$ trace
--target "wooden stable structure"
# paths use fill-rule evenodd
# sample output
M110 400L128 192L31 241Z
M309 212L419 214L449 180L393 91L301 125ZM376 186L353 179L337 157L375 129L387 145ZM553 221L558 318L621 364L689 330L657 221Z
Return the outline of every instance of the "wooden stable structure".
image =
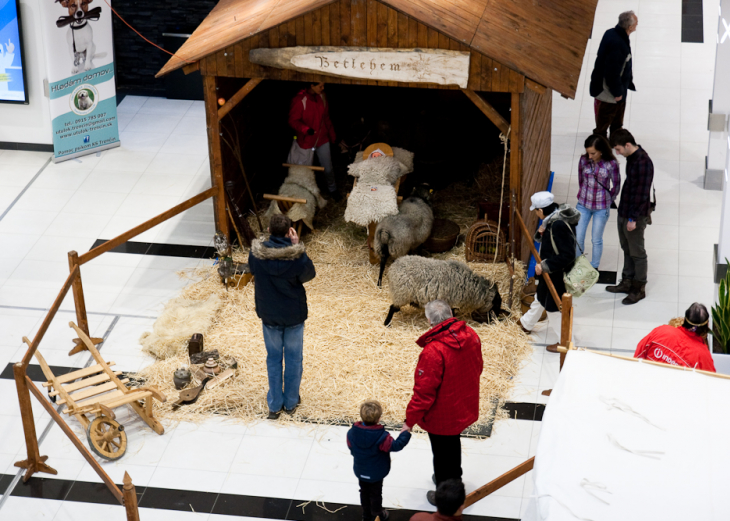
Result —
M529 215L529 195L547 187L550 166L552 90L566 97L574 98L587 41L591 30L597 0L558 0L551 2L516 2L512 0L290 0L221 0L186 42L159 72L159 77L181 67L187 72L198 70L203 75L212 183L220 188L236 172L224 170L220 121L264 79L275 80L433 89L459 89L458 86L416 81L405 82L363 79L304 72L297 67L281 68L260 65L251 60L251 51L305 46L327 52L355 49L377 53L410 49L416 51L448 50L468 54L468 80L461 90L511 142L509 182L510 198L530 227L534 227L536 217ZM511 95L510 114L502 114L479 93L505 93ZM215 217L217 229L228 234L225 194L222 190L215 199ZM524 237L517 247L523 260L528 256L528 240ZM221 87L236 78L240 80L237 90Z

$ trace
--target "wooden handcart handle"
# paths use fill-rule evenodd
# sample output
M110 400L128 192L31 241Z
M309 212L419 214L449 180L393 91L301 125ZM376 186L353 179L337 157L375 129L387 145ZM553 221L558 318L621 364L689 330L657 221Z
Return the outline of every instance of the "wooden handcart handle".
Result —
M294 204L298 203L299 204L306 204L308 200L299 198L294 198L283 196L268 194L263 194L263 198L269 200L279 201L284 202L289 202Z
M326 168L320 166L304 165L293 164L283 163L282 166L287 167L294 167L301 166L317 171L324 171L325 169Z
M527 239L528 244L531 251L536 260L537 263L542 263L541 259L531 239L532 235L529 232L519 212L514 212L522 229ZM561 300L556 290L548 273L543 272L542 275L555 302L559 310L562 310Z

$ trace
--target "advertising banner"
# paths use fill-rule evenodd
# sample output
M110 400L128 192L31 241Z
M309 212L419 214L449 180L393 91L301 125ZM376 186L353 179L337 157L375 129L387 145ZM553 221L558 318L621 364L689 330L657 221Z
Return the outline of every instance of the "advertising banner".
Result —
M54 163L119 145L114 74L111 9L106 5L90 8L94 0L47 0L41 3L43 30L46 50L54 150Z

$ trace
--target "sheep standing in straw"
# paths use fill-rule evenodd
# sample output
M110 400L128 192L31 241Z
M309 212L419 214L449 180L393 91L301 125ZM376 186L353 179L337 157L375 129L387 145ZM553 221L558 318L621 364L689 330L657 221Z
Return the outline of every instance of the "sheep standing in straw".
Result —
M474 312L480 316L476 320L491 321L491 311L499 316L508 312L501 309L502 300L496 284L473 272L466 264L456 261L447 261L411 256L406 256L398 259L393 263L388 273L389 289L392 302L385 323L388 327L394 315L403 305L414 304L422 307L431 300L443 300L463 314Z
M414 188L412 194L399 205L399 214L385 217L378 225L375 231L373 249L380 258L380 271L377 285L381 287L384 270L389 257L396 259L405 255L425 242L431 233L434 219L430 203L432 191L426 183Z
M307 200L306 204L295 203L289 210L286 215L294 222L302 220L310 230L314 230L313 221L317 208L321 209L325 207L327 202L321 195L315 179L314 171L306 166L297 165L289 167L288 174L278 191L277 195ZM265 219L267 223L273 215L281 213L277 201L271 201L269 209L265 212Z

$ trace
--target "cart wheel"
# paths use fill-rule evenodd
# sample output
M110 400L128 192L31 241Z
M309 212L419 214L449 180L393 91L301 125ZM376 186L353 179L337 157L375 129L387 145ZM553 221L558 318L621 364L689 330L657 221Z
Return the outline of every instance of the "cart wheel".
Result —
M126 451L127 445L127 438L123 427L116 421L111 419L106 416L100 416L91 421L87 429L87 436L90 447L94 453L103 458L109 460L116 460L122 457Z

